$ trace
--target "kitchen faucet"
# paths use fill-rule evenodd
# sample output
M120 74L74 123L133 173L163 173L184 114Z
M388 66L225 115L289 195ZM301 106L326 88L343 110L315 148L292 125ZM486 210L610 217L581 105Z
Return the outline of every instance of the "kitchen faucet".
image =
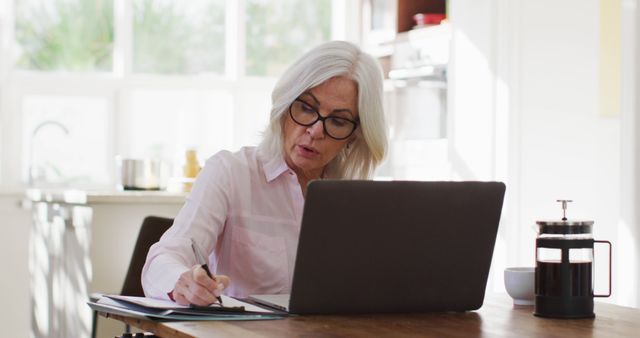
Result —
M33 187L35 182L34 177L35 179L34 171L35 171L33 151L34 149L34 142L35 138L42 128L48 126L53 126L57 127L63 131L68 137L69 131L65 125L57 121L51 120L45 120L40 123L36 126L31 134L30 138L29 151L29 159L28 186Z

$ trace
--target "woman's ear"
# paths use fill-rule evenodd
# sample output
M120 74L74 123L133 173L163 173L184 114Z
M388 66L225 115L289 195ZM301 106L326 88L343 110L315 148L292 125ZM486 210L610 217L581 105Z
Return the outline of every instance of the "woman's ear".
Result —
M352 144L356 142L359 136L357 133L353 133L350 137L349 140L349 144Z
M355 142L355 137L352 137L352 139L351 137L346 145L346 149L350 149L351 145Z

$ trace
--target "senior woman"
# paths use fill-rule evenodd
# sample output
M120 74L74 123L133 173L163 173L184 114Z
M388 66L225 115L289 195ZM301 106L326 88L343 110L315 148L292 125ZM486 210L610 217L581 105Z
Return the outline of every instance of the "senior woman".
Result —
M245 147L234 153L222 151L208 159L204 168L198 176L191 193L172 226L150 250L142 274L142 284L147 297L175 300L179 304L207 305L213 303L221 293L237 297L259 294L289 293L290 289L307 184L313 179L368 179L385 155L387 143L382 102L382 72L376 61L350 42L332 41L318 46L305 54L287 69L273 90L271 117L262 142L258 147ZM192 237L206 252L213 275L211 279L196 262L191 246Z

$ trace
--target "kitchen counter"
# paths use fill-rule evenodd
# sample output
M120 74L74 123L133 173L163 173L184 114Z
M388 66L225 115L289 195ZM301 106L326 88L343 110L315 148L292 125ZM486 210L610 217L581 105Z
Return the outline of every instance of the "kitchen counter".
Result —
M180 192L156 191L133 191L111 190L91 190L69 189L55 190L57 189L27 189L25 193L27 200L34 202L45 202L86 205L86 204L133 203L139 203L168 204L183 203L188 195L188 193Z
M160 191L124 191L113 189L66 189L42 188L24 190L16 197L21 200L22 207L31 210L31 218L29 256L31 275L31 336L36 338L43 337L89 337L91 325L91 311L86 302L91 292L120 293L143 218L150 216L175 218L186 199L188 193ZM115 336L122 332L122 327L116 322L101 321L98 327L98 337Z

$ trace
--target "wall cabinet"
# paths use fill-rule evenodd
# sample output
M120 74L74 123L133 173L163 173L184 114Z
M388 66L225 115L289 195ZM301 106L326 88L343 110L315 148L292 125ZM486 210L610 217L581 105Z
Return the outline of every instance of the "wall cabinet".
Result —
M377 46L393 41L399 33L408 32L416 27L416 22L414 18L415 14L441 14L446 16L447 0L362 0L362 40L363 44L370 47ZM384 54L385 49L381 49L379 53Z
M396 31L399 32L406 32L412 30L416 24L414 20L414 16L419 13L442 14L446 14L446 0L397 0Z

